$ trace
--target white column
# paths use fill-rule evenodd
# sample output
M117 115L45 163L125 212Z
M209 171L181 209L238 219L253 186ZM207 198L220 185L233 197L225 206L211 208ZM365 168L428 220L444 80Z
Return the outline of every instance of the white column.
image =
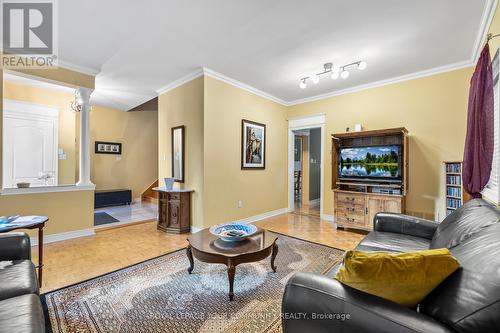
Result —
M79 180L76 185L79 186L94 186L90 179L90 123L89 119L90 107L90 96L94 90L83 88L77 88L76 93L77 103L81 106L80 119L80 142L79 165Z

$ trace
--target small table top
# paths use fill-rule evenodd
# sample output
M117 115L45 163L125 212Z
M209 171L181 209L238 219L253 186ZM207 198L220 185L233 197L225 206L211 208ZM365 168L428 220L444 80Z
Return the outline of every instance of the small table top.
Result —
M233 257L260 252L273 246L278 237L278 235L258 227L258 229L256 233L242 241L234 242L230 242L222 240L211 234L208 228L200 231L189 236L187 239L191 246L193 248L198 251L216 255L221 255L225 257Z
M194 192L194 190L190 189L181 189L179 188L167 189L164 187L156 187L151 189L153 190L153 191L169 193L183 193Z
M38 228L42 224L48 221L48 217L44 216L19 216L18 218L10 222L6 223L0 223L0 233L14 230L19 229L29 229Z

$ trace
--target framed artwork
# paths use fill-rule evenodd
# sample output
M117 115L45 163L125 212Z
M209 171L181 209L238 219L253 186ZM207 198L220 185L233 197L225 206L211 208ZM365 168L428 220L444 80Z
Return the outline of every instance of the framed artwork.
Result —
M263 124L243 119L242 122L242 139L241 162L241 169L265 169L266 128L267 127Z
M185 155L185 141L184 143L185 135L185 126L180 126L171 128L171 156L172 174L172 178L174 178L174 181L182 183L184 182L184 175L185 167L184 169Z
M120 143L107 142L99 141L95 141L95 153L98 154L115 154L119 155L122 154L122 144Z

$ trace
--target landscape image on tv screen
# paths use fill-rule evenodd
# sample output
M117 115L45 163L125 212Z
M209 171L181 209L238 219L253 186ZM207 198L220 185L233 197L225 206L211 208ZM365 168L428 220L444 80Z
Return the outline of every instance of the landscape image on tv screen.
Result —
M401 147L397 145L390 145L386 146L367 147L345 148L341 148L339 156L339 176L345 178L370 178L397 179L401 179L400 166L400 153Z

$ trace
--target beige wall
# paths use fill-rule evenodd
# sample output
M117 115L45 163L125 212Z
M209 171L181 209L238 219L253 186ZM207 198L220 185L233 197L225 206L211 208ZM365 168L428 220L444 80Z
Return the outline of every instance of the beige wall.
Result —
M58 185L75 184L76 156L75 130L77 125L75 117L75 113L70 111L70 107L71 103L74 99L74 95L70 93L41 88L7 81L4 84L4 98L12 100L25 102L48 106L55 108L59 110L59 127L58 131L59 139L58 147L63 149L66 156L66 160L58 160Z
M48 235L87 229L93 229L93 215L94 191L75 191L73 192L66 192L1 196L0 199L0 215L41 215L49 217L49 221L44 229L44 234ZM36 236L36 232L29 232L31 236Z
M204 96L204 163L205 167L204 194L204 226L210 226L215 224L237 220L287 207L287 127L285 107L276 103L210 77L205 76ZM266 170L241 170L241 123L242 119L258 122L266 125ZM243 201L243 207L238 208L238 200Z
M11 70L14 72L21 73L19 74L30 76L35 78L39 77L53 82L57 84L60 84L72 87L82 87L91 89L95 89L95 77L91 75L85 74L62 68L58 68L56 69L40 69L18 70Z
M93 222L93 191L77 191L73 192L67 192L40 194L18 195L12 196L0 195L0 215L10 215L14 214L33 215L44 215L49 216L50 221L47 225L45 234L55 234L65 232L92 228ZM66 70L41 70L31 73L70 85L80 85L93 88L94 84L94 78L90 76ZM0 81L0 96L2 103L0 103L0 152L2 145L1 141L3 106L3 70L0 70L2 77ZM0 153L0 170L1 171L1 155Z
M96 189L105 189L128 188L132 190L133 198L140 198L142 192L152 184L158 177L158 113L151 111L126 112L114 109L94 106L90 114L91 168L91 180L96 185ZM94 154L94 141L105 141L122 143L122 155L100 154Z
M203 121L204 117L203 112L203 78L200 77L159 96L158 115L158 143L159 176L160 186L164 186L163 177L171 177L171 128L182 125L185 126L185 179L184 183L175 185L184 188L191 189L195 191L192 195L192 222L195 227L203 227L203 198L204 160L203 162L204 148L203 134L204 132Z
M442 218L444 213L443 160L461 160L465 138L468 90L472 69L468 68L432 76L399 83L290 107L287 112L289 117L312 115L322 113L326 114L326 139L325 155L324 210L326 214L333 214L333 198L331 188L331 162L329 134L343 132L346 128L360 122L366 130L400 127L407 127L410 137L410 167L409 190L407 201L407 209L410 213L421 216Z

